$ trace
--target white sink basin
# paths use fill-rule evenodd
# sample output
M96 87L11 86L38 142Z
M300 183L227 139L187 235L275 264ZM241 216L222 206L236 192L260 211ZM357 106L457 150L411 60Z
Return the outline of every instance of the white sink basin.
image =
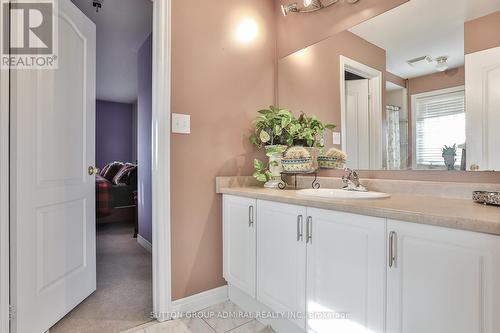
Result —
M371 192L373 191L365 192L349 191L341 189L305 189L303 190L298 190L297 193L299 195L305 196L326 198L335 199L349 200L364 199L376 199L387 198L391 196L390 194L378 192Z

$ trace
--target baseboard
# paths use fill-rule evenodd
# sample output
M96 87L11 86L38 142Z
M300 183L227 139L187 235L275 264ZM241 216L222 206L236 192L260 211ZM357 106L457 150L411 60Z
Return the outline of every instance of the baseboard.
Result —
M137 237L137 241L139 245L140 245L146 250L151 253L152 253L152 244L146 239L140 235L138 233Z
M227 286L224 286L213 289L180 299L172 302L172 310L174 313L189 312L194 312L199 311L216 304L221 303L228 300L228 290Z

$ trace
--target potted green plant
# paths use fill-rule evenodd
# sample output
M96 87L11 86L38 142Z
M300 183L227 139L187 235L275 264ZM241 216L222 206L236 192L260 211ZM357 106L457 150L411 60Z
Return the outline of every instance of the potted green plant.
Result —
M276 188L280 182L281 176L281 159L286 148L287 139L289 136L288 129L294 118L293 114L288 110L273 106L270 106L269 109L265 109L258 111L259 115L255 121L255 129L253 134L250 138L250 142L259 148L265 147L266 155L269 159L268 167L264 167L264 162L257 160L254 161L254 176L258 181L265 182L265 187L272 188Z
M456 160L457 150L456 144L452 145L454 146L444 146L442 152L442 157L444 158L444 162L448 170L455 170L455 164Z
M332 130L336 128L336 125L332 124L325 124L315 116L307 116L303 111L298 118L289 125L289 132L292 143L294 145L302 146L307 148L312 158L313 164L313 168L317 169L318 165L317 159L318 155L318 148L324 147L324 133L326 129Z
M288 110L273 106L270 106L269 109L258 110L259 115L255 121L255 128L254 132L250 138L250 142L259 148L266 146L283 145L287 144L288 133L287 133L289 126L294 120L293 114Z

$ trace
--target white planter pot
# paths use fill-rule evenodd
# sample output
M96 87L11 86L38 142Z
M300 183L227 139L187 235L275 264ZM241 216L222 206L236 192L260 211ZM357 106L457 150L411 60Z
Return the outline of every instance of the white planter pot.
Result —
M286 150L286 146L267 146L266 149L266 154L269 159L269 170L271 174L271 179L264 184L264 187L269 188L278 188L278 186L281 181L282 163L281 161L283 156L283 152Z

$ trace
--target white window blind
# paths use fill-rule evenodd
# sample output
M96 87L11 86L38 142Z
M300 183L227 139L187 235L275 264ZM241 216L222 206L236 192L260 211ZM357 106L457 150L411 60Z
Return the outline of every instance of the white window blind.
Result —
M442 154L442 150L445 145L450 146L457 145L456 167L460 166L462 154L462 150L457 147L465 142L466 135L465 112L465 97L464 90L445 92L439 91L421 96L416 97L414 105L415 151L416 168L439 168L445 166Z

